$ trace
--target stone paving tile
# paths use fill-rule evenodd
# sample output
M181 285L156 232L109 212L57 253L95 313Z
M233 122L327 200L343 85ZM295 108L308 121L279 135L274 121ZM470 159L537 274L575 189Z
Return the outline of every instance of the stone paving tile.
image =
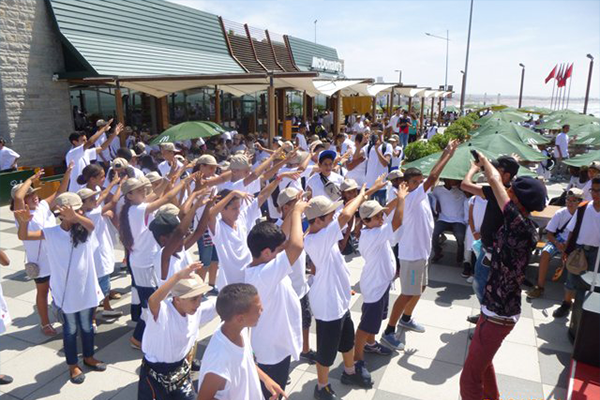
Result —
M512 376L505 375L496 371L497 382L501 399L542 399L544 395L542 385L539 381L532 381Z
M410 397L400 395L381 390L377 390L376 389L374 397L373 395L373 400L417 400L417 399Z
M567 389L562 387L557 387L550 385L543 385L544 399L549 400L566 400L567 398Z
M538 349L538 356L540 364L541 376L541 381L544 385L563 387L567 387L569 376L568 376L571 358L571 353L564 352L548 349Z
M529 346L521 344L504 341L495 356L493 362L496 372L502 374L541 383L541 376L538 357L537 356L537 348L534 346Z

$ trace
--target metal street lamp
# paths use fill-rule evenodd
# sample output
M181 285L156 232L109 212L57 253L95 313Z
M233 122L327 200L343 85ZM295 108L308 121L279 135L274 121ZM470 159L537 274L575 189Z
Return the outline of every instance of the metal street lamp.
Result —
M448 80L448 67L449 45L449 30L447 30L446 33L446 37L444 37L432 34L426 32L425 34L428 36L435 38L441 39L446 41L446 59L445 72L444 91L448 90L447 78ZM446 98L444 98L444 107L446 107Z
M318 20L316 18L314 21L314 42L316 45L317 41L317 24Z
M395 70L395 72L398 72L398 82L401 87L402 83L402 70ZM398 95L399 99L399 106L401 106L401 96L400 94ZM392 97L394 96L394 92L392 88ZM392 105L393 103L393 98L392 100Z
M522 98L524 81L525 65L521 63L519 63L519 65L522 69L521 79L520 90L518 106L518 108L521 108L522 106Z
M590 60L588 79L585 98L583 113L585 114L587 113L587 109L589 97L590 88L592 75L593 67L593 62L594 58L591 54L587 54L587 58L591 59Z
M462 86L461 91L460 112L462 116L464 108L466 86L468 67L468 61L470 44L471 30L472 23L473 5L473 0L471 0L470 7L469 25L468 32L467 47L466 52L465 65Z

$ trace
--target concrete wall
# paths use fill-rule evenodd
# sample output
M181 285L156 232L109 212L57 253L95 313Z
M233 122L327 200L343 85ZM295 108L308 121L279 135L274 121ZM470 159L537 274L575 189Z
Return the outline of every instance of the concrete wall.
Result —
M72 116L67 83L52 82L52 73L64 70L63 59L59 38L52 25L51 17L43 0L0 0L0 135L6 139L9 146L21 155L20 166L34 166L51 165L61 163L69 147L68 136L73 130Z

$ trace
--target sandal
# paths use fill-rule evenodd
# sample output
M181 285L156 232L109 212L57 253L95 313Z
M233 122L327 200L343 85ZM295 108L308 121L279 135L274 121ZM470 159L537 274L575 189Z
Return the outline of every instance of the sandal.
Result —
M113 291L112 290L109 294L109 299L113 300L117 300L122 298L122 296L119 292Z
M51 324L49 324L41 326L41 329L44 335L49 336L53 336L57 335L58 332L53 328Z

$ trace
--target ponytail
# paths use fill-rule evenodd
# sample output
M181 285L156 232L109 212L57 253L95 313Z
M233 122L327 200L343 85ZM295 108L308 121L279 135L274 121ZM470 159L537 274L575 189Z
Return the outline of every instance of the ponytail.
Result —
M90 178L93 178L99 176L103 171L102 167L97 164L90 164L85 167L82 172L77 178L77 183L80 185L86 185Z
M132 204L126 195L124 198L124 203L123 207L119 216L119 228L121 241L125 249L131 253L134 242L133 236L131 230L129 219L129 210Z

